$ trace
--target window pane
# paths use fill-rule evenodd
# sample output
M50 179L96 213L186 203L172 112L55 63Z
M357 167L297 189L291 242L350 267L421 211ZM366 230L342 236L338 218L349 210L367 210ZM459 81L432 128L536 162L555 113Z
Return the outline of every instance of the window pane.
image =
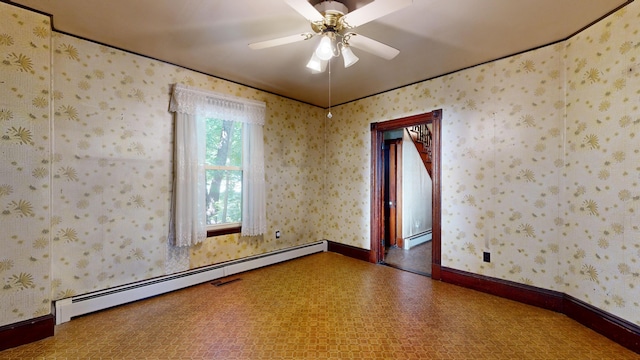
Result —
M241 166L242 158L242 123L229 121L225 121L217 119L207 119L206 128L207 141L206 150L206 161L207 165L224 166Z
M242 190L242 170L205 170L207 191L206 208L207 225L241 222Z

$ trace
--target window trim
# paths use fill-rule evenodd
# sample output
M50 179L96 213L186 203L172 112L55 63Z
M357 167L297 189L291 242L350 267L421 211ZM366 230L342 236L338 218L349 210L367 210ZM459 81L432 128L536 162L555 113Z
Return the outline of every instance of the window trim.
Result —
M223 165L217 166L219 165L213 165L205 164L205 170L221 170L228 171L226 170L237 171L243 171L243 167L241 166L231 166Z
M212 237L232 234L237 233L241 233L241 223L229 223L222 226L207 226L207 237Z

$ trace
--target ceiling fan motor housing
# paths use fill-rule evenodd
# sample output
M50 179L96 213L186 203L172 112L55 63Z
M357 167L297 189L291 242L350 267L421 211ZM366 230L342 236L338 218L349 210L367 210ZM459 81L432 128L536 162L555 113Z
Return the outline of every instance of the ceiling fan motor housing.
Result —
M315 5L314 8L324 16L324 20L322 24L316 23L311 24L312 28L315 32L336 31L338 32L342 30L342 24L339 20L349 12L347 7L343 4L337 1L324 1Z
M333 1L329 0L330 1L324 1L319 3L314 6L316 10L323 14L330 13L328 12L338 13L345 16L348 12L348 8L343 4L337 1Z

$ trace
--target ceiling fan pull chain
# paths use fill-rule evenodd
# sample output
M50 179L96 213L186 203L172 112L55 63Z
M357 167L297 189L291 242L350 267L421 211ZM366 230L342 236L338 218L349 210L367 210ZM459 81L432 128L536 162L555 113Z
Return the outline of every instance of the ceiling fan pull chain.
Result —
M329 82L329 110L327 116L327 118L331 119L332 118L331 107L331 60L329 60L328 63Z

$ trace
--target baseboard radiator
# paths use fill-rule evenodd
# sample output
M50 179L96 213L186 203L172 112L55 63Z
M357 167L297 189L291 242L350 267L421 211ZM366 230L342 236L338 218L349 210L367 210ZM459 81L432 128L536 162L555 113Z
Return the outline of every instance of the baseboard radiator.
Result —
M414 235L404 239L404 244L403 249L408 250L415 246L419 245L428 241L432 240L432 229L429 229L421 233Z
M56 325L69 321L74 317L162 294L217 279L304 256L327 251L327 240L312 243L236 260L151 279L63 299L55 301L55 307Z

